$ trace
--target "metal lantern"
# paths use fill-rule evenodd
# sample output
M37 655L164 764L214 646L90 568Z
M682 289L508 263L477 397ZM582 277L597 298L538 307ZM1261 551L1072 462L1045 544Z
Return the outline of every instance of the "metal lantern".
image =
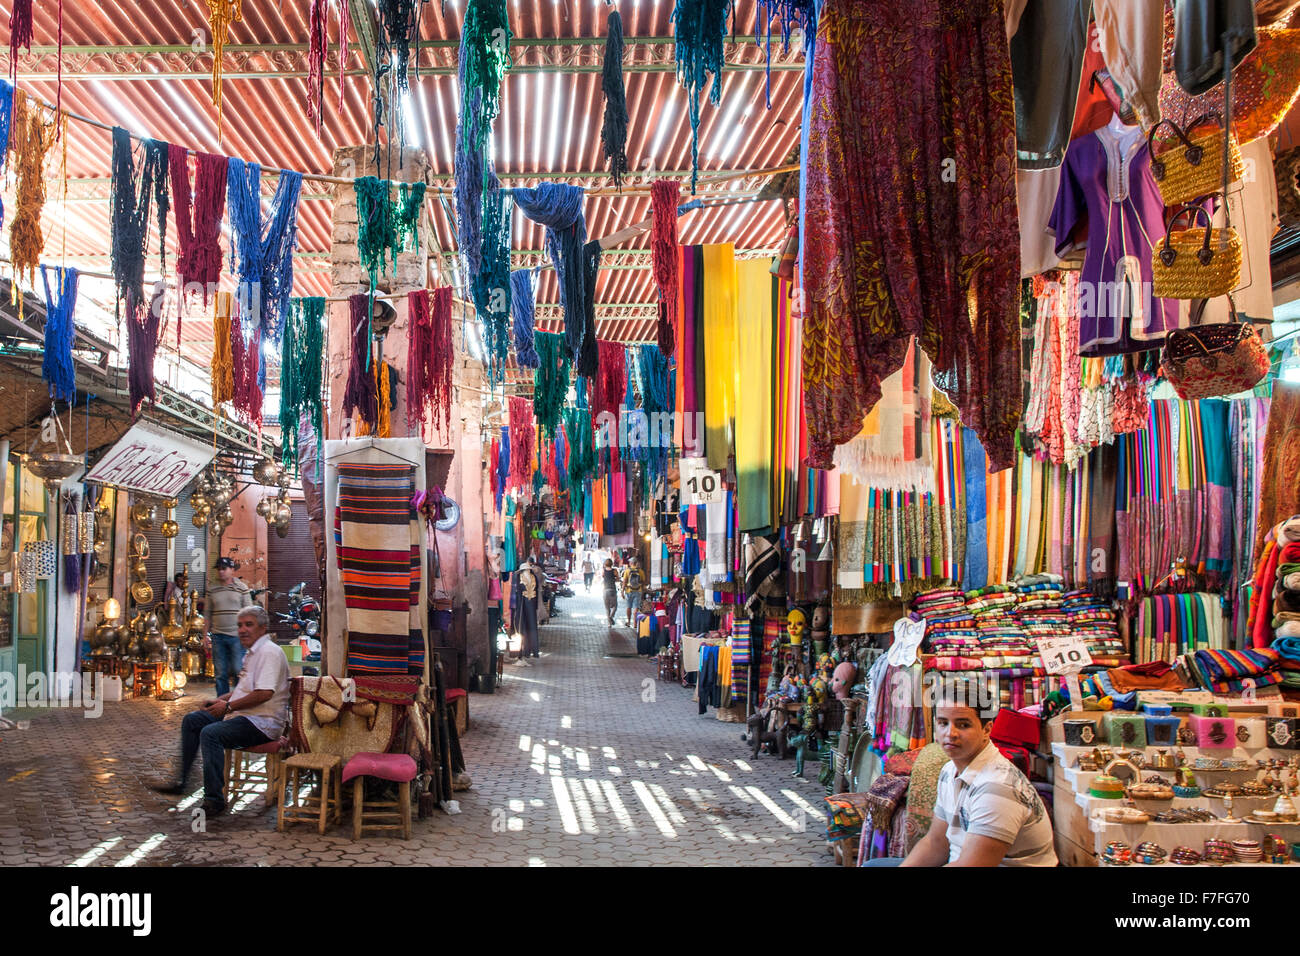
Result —
M79 538L79 525L76 515L66 515L61 527L62 555L67 556L75 556L81 554Z
M179 534L179 525L174 519L168 519L161 524L160 531L161 535L166 539L174 538Z
M260 485L268 485L273 484L276 478L275 464L270 458L259 461L253 468L253 477Z
M89 553L95 550L95 530L96 522L95 513L90 511L82 511L77 516L77 527L78 549L79 553Z
M269 521L273 519L274 499L270 497L263 497L258 503L255 510L259 516Z
M205 494L197 490L190 496L190 505L196 512L209 506L209 501Z
M201 528L207 523L209 511L206 507L202 509L196 509L191 516L192 525L197 528Z
M281 489L288 490L291 485L291 478L287 471L278 475L277 482Z

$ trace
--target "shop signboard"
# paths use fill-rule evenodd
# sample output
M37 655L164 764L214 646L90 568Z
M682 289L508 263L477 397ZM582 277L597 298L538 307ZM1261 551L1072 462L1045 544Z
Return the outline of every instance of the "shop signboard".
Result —
M681 462L681 483L687 494L689 504L694 505L721 503L725 501L725 489L721 474L708 468L705 458L683 458Z
M130 428L95 466L84 480L160 497L175 497L215 456L214 448L147 421L139 421Z

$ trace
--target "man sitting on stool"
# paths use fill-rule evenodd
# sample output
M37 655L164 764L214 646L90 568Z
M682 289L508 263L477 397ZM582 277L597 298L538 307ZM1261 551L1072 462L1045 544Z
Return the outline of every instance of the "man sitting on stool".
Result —
M207 813L221 813L226 807L223 791L225 751L266 744L281 737L288 719L290 673L286 655L268 636L269 616L261 605L251 605L239 611L237 617L238 638L244 650L243 666L234 689L186 715L182 723L181 771L178 783L156 787L159 793L183 795L191 767L198 752L202 749L205 796L203 807Z

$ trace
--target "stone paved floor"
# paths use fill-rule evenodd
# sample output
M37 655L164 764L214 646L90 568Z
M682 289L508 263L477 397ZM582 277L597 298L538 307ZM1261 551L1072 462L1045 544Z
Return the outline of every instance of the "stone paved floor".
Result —
M174 703L136 700L107 705L100 719L85 719L80 711L53 711L34 718L28 730L0 733L0 864L189 866L241 864L680 865L825 865L831 862L822 837L821 787L791 776L793 762L762 755L752 762L739 725L699 716L690 690L656 681L652 663L637 658L629 630L606 628L598 599L579 588L577 597L560 601L559 615L541 629L543 657L532 667L508 666L505 682L494 695L471 695L471 728L462 743L474 787L458 795L462 813L415 820L411 842L376 834L353 843L348 827L331 829L323 838L306 825L276 833L275 815L258 801L207 822L205 832L193 832L192 811L202 796L197 766L195 792L180 802L154 794L144 785L172 767L180 717L195 704L194 696ZM817 763L809 760L808 775L815 778Z

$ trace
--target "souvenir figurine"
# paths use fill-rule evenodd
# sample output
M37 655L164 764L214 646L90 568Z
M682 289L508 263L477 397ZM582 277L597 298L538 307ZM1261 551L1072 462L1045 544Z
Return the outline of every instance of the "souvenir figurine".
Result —
M818 605L813 612L811 627L811 636L814 646L814 651L819 657L826 653L829 640L830 612L829 608L823 605Z
M857 670L856 665L849 661L843 661L834 667L831 683L831 691L837 700L847 700L850 696L850 689L855 681Z
M787 631L790 645L801 646L803 642L803 637L807 627L807 615L801 608L796 607L790 610L787 616Z

